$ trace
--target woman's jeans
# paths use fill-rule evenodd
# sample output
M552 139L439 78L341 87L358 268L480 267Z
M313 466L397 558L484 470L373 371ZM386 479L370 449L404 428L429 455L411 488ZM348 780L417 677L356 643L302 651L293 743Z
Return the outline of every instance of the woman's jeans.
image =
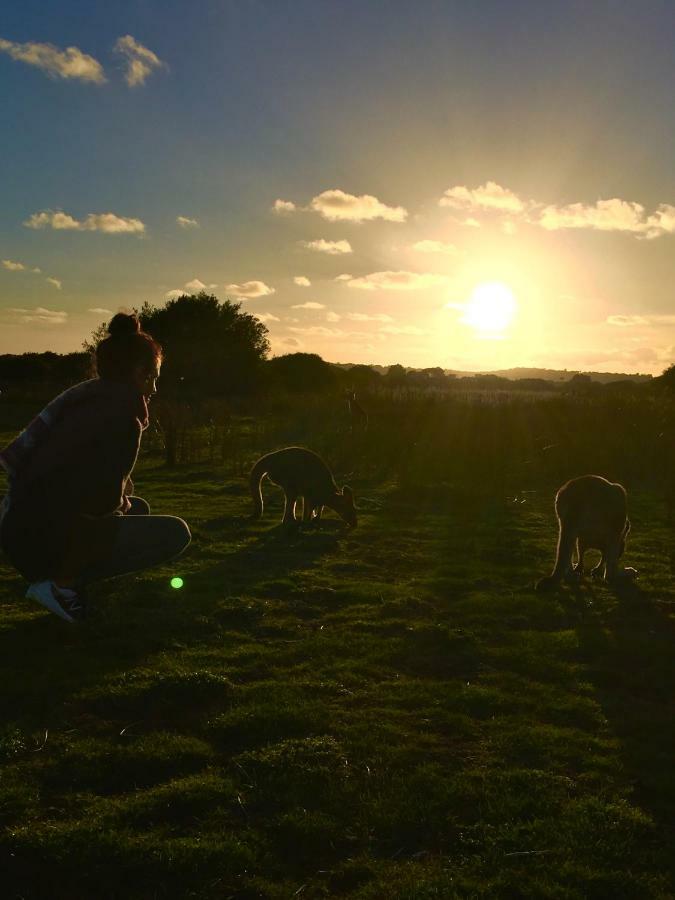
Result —
M112 538L106 552L97 558L96 562L86 567L77 580L80 585L141 570L171 560L184 551L191 541L190 531L186 523L178 517L166 515L151 515L149 506L146 501L138 497L130 496L131 505L126 514L115 515Z

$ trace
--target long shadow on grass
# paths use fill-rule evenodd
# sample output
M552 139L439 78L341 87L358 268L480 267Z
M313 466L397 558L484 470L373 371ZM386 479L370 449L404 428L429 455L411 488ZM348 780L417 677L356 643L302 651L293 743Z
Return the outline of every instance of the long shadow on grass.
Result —
M593 607L587 608L577 627L581 649L600 703L613 731L621 741L626 771L638 804L653 816L665 844L674 845L673 810L675 806L675 781L672 774L675 722L673 714L673 699L675 695L675 623L657 599L641 593L636 587L617 598L612 605L599 612ZM675 877L675 852L670 852L670 875Z

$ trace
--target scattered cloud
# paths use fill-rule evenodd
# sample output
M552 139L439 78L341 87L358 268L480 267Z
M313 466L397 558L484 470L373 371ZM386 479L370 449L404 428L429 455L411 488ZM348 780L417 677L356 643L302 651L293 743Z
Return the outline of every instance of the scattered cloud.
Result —
M64 325L69 317L67 311L59 311L51 310L41 307L37 307L33 309L21 308L9 308L7 311L12 317L18 319L19 323L26 324Z
M206 290L207 285L197 278L194 279L186 283L183 287L191 293L200 292Z
M284 337L277 341L278 346L285 352L295 352L302 349L303 345L299 339L292 337Z
M326 315L326 320L330 323L336 323L340 321L342 317L338 314L330 310Z
M572 229L589 229L603 231L614 231L630 233L650 239L654 239L663 235L675 233L675 207L668 204L660 204L652 215L646 215L645 207L638 203L613 198L606 200L599 200L594 204L573 203L565 206L548 205L540 211L537 223L547 230Z
M481 226L480 222L472 217L465 219L462 224L468 227L475 228L480 228Z
M312 309L316 310L321 309L325 309L325 305L317 302L310 301L305 303L293 305L291 308L294 309Z
M86 312L98 315L112 315L112 311L106 308L96 307L98 308L89 308Z
M168 291L164 295L164 300L170 300L177 299L181 297L186 295L186 289L173 289Z
M638 327L643 326L662 327L675 326L675 315L669 314L633 315L621 315L615 314L607 317L606 322L608 324L621 327Z
M276 199L274 204L272 208L275 213L282 214L286 214L297 211L297 205L291 201L284 200L280 199Z
M225 291L236 296L245 298L254 299L263 296L269 295L274 293L275 289L258 280L251 280L240 285L234 284L225 285Z
M62 283L59 279L52 277L46 277L46 281L53 286L58 290L62 290Z
M505 220L502 224L501 228L504 233L508 235L513 235L517 233L517 227L516 223L510 220Z
M310 279L305 276L296 276L292 279L297 286L308 287L312 285Z
M458 248L453 244L436 240L425 239L417 242L412 246L412 249L419 252L427 253L446 254L444 255L456 256L459 252Z
M106 81L102 66L95 58L84 53L76 47L67 47L64 51L51 44L31 42L23 43L17 43L0 38L0 52L5 52L13 59L36 67L47 73L50 77L66 79L73 79L100 84Z
M125 35L117 40L113 49L124 58L126 66L125 81L130 88L143 85L150 74L157 69L168 68L165 63L160 60L155 53L135 40L131 35Z
M594 204L573 203L565 206L548 205L540 211L537 221L542 227L548 230L583 228L605 231L624 231L641 233L645 230L644 207L638 203L628 202L616 198L607 200L599 200Z
M262 313L256 312L252 314L263 323L272 322L277 322L281 321L280 318L271 313Z
M10 271L26 271L26 266L19 262L6 259L1 261L4 268Z
M353 195L338 189L332 189L323 192L313 198L310 203L310 208L329 221L343 221L362 222L367 220L380 219L397 222L404 222L408 215L407 210L402 207L390 207L380 201L374 196L365 194L360 196Z
M85 219L81 221L61 211L44 210L33 214L23 223L25 227L36 229L51 228L55 230L96 231L109 234L141 234L145 232L146 225L139 219L122 217L110 212L97 214L89 214Z
M184 229L190 229L199 228L200 226L199 222L195 219L180 215L176 217L176 221L179 226Z
M525 210L526 204L513 192L492 181L488 181L474 190L463 186L457 186L447 189L439 202L439 206L461 209L484 210L492 210L501 212L520 213Z
M311 241L300 241L301 245L307 249L318 252L322 252L332 255L348 254L353 252L350 243L346 240L328 241L323 238Z
M340 275L336 276L334 280L339 282L346 281L351 281L353 277L351 274L350 274L345 273Z
M394 321L392 317L383 313L377 314L355 313L350 313L345 317L352 321L367 321L388 322L392 322Z
M396 335L412 335L417 336L426 334L426 331L415 326L403 326L385 325L380 330L381 333Z
M309 326L307 327L290 327L289 331L300 334L316 336L337 338L345 336L346 332L339 329L333 329L322 326Z
M352 279L347 282L348 287L366 290L417 290L445 284L447 280L445 276L429 273L417 273L405 271L383 271Z

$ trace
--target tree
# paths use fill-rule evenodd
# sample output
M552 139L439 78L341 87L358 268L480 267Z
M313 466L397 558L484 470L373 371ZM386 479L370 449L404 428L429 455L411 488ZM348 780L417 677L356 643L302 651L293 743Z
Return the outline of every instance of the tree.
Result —
M334 387L336 383L336 376L334 367L322 359L318 354L300 353L284 355L271 359L266 365L268 379L272 386L281 388L291 393L306 393L319 392Z
M210 395L248 393L258 385L263 361L269 351L266 326L253 316L241 311L241 304L226 300L221 302L216 296L201 292L196 295L185 295L169 301L162 307L155 307L146 302L139 311L134 310L139 316L142 328L162 345L164 356L161 375L162 393L179 393L186 398ZM92 334L91 340L85 343L85 349L93 349L107 332L107 323L102 323Z

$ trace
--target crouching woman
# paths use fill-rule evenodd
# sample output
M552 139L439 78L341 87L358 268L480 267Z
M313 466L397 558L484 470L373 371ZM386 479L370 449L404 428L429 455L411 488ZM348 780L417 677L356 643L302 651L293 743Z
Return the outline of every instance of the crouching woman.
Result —
M15 568L30 582L27 595L70 623L83 617L85 589L90 582L140 570L171 559L187 548L191 538L189 528L180 517L150 514L148 503L134 495L131 479L143 432L148 423L148 401L155 392L162 359L162 348L151 336L141 330L137 316L119 313L109 322L108 336L99 343L95 352L97 377L72 387L54 399L13 442L0 453L0 463L8 474L9 490L0 512L0 545Z

